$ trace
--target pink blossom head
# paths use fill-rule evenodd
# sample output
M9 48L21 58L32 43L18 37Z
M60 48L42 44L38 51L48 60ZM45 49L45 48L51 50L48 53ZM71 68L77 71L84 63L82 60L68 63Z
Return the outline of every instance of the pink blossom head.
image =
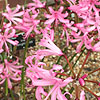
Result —
M97 97L98 100L100 100L100 97Z
M85 81L81 78L79 78L79 82L81 86L84 86L85 85Z

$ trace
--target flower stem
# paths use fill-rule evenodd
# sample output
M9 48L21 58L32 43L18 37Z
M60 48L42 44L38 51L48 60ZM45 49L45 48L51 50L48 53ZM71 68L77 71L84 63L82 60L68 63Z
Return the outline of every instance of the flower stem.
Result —
M99 84L99 82L90 80L84 80L85 82L89 82Z
M88 73L88 75L89 75L95 72L100 70L100 68L97 69L93 71Z
M5 83L5 94L7 97L8 93L8 83L6 78Z
M59 75L70 77L68 74L60 73L57 72L56 74Z
M72 66L69 61L66 55L64 53L63 57L64 56L70 68L70 70L71 70L74 77L73 78L77 77L76 76L72 68Z
M12 90L10 90L10 95L11 93L12 100L15 100L14 97Z
M25 71L25 59L28 46L29 42L30 39L28 38L26 42L24 53L24 55L22 64L24 67L22 68L21 81L21 96L23 93L24 100L26 100L25 95L25 86L24 81Z
M79 99L79 88L77 84L76 86L75 92L76 94L76 99L80 100Z
M77 80L78 79L84 67L84 65L85 65L88 58L90 54L90 51L88 51L88 52L85 59L81 68L77 76Z
M98 96L86 87L84 86L82 86L85 90L89 92L97 98Z

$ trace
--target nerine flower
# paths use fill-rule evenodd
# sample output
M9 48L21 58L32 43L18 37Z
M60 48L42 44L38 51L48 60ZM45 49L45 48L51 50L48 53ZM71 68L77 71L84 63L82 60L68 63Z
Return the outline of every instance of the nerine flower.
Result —
M70 77L66 78L68 79L63 80L59 78L57 78L55 77L56 73L52 71L55 70L59 70L62 69L61 66L56 65L53 69L54 70L47 70L44 69L40 66L44 64L39 64L38 62L38 66L35 65L31 67L29 65L29 69L28 67L26 71L26 76L32 80L32 84L33 86L37 86L36 92L36 96L37 100L42 100L41 97L40 93L43 93L46 97L44 100L48 100L48 98L51 94L51 100L55 100L54 99L56 100L56 98L59 100L67 100L64 94L62 94L60 88L66 87L65 86L69 83L73 81L74 80ZM45 92L43 88L45 86L53 86L53 87L48 94ZM39 65L40 67L38 67ZM39 91L40 89L40 92Z
M25 38L28 38L31 32L33 31L38 34L40 33L37 29L37 25L39 24L40 20L37 20L36 17L37 17L39 12L36 12L32 11L32 15L29 14L31 10L26 10L26 12L24 14L23 19L23 23L18 24L20 25L15 26L15 28L21 30L25 32Z
M3 63L1 67L0 65L0 80L1 78L0 84L2 84L7 78L8 84L8 88L11 89L12 87L12 85L10 79L16 81L22 80L21 79L20 74L21 76L21 72L20 68L24 67L21 65L16 65L18 62L18 60L15 61L11 63L7 61L7 59L4 60L4 66Z
M59 55L57 56L62 55L63 55L62 51L58 48L48 36L49 35L45 35L43 38L42 40L41 38L40 45L48 48L49 49L45 49L39 50L36 52L37 55L42 56L57 55Z
M93 9L94 11L93 15L95 16L89 16L86 20L86 22L90 25L89 29L90 27L92 32L94 29L97 29L98 33L98 37L100 38L100 14L99 16L100 10L94 6L93 8L95 9Z
M48 14L44 14L45 17L49 19L45 21L45 24L50 24L54 22L55 21L56 26L58 24L58 20L63 23L69 22L67 21L69 20L63 18L66 18L68 15L67 11L66 13L62 13L63 9L64 9L63 6L61 6L58 11L53 10L52 7L49 7L49 10L51 14L52 15Z
M18 17L21 17L24 13L24 11L20 11L19 13L19 11L21 7L20 5L17 5L16 9L12 11L10 7L9 8L9 3L6 7L7 13L2 13L2 15L6 17L9 21L14 23L15 24L22 23L22 19Z
M81 31L77 32L79 33L71 32L71 35L76 39L71 39L69 40L73 43L79 42L80 40L80 42L77 47L76 51L79 52L80 52L82 45L85 44L85 47L88 49L92 49L92 47L91 43L93 40L93 38L89 39L88 36L88 32L83 33L83 34L82 36Z
M7 44L7 42L8 42L13 45L17 45L18 43L18 41L16 40L14 41L9 38L11 38L15 36L15 30L11 27L6 29L5 28L5 32L0 34L0 51L4 51L2 49L3 45L5 45L6 50L9 54L9 48ZM11 32L10 33L10 31L11 31Z

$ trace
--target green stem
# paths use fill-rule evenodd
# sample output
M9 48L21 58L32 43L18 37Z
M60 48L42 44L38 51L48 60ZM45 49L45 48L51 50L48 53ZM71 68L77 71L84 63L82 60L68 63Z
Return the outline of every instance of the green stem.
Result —
M10 95L11 93L12 100L15 100L12 90L10 90Z
M26 100L25 95L25 86L24 81L25 71L25 59L28 46L29 42L30 39L28 38L26 42L25 48L24 51L24 55L22 64L24 67L22 68L21 81L21 96L23 93L24 100Z
M9 95L8 94L8 83L6 78L5 83L5 96Z
M6 78L5 83L5 100L7 98L8 92L8 83ZM6 60L6 55L4 51L2 54L2 59L3 63L5 58ZM4 62L4 66L5 68L5 64Z
M36 100L35 95L35 94L34 92L33 99L34 100Z
M27 0L25 0L24 4L24 8L26 6L27 2Z

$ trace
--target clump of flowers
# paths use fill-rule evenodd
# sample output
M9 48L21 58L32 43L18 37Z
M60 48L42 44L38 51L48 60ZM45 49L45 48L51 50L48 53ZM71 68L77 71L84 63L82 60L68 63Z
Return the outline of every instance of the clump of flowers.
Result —
M93 91L91 91L87 85L87 83L93 83L100 86L100 81L88 80L88 77L94 73L100 70L100 68L96 68L95 70L89 72L83 73L82 72L89 57L94 52L100 52L100 13L100 7L99 9L100 2L97 0L77 0L79 1L73 0L60 0L60 4L58 0L55 0L55 6L49 6L46 1L42 2L39 0L31 0L34 2L27 4L26 8L19 5L17 5L15 10L11 9L9 3L6 7L7 11L2 13L3 19L1 23L0 36L0 52L1 56L0 73L0 85L6 83L5 89L6 97L8 94L8 87L11 91L13 86L13 81L21 81L20 85L21 87L21 91L20 95L23 95L23 100L26 100L25 94L25 87L27 88L31 87L35 92L35 97L32 97L38 100L68 100L72 99L77 100L85 100L86 96L85 96L88 91L98 100L100 100L100 96L99 96ZM23 33L24 31L23 40L27 42L25 42L24 56L22 62L17 59L16 61L13 59L14 55L13 53L15 49L14 46L17 48L20 44L16 37L19 37L20 32ZM36 37L34 35L41 35L42 37L40 40L38 45L42 47L42 49L39 49L29 56L26 55L27 53L28 46L30 42L30 38ZM81 56L84 51L86 55L81 67L78 67L78 72L74 71L74 67ZM44 61L47 56L47 58L55 56L58 60L54 62L48 67L47 63ZM75 56L74 54L70 60L68 57L67 51L70 46L72 50L75 49ZM78 53L80 55L78 59L74 64L71 62ZM64 46L59 46L57 41L60 41L64 43ZM61 59L63 59L63 64L60 64ZM56 38L57 35L60 38ZM68 65L69 69L66 67ZM65 41L63 42L63 40L67 40ZM6 19L6 23L5 20L3 20ZM67 65L62 65L65 64Z

